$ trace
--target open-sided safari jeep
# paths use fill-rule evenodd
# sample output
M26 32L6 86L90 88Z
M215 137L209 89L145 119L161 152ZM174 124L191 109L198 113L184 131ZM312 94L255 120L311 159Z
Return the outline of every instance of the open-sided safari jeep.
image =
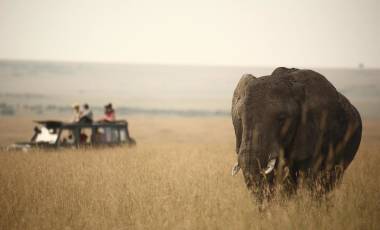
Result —
M19 149L26 151L30 148L36 147L47 148L71 147L90 146L102 146L100 145L111 146L125 144L132 146L136 144L135 140L129 136L128 123L123 120L112 122L79 123L66 123L59 121L54 121L46 120L44 121L36 121L34 122L40 125L34 128L34 134L29 142L20 142L9 146L9 149Z

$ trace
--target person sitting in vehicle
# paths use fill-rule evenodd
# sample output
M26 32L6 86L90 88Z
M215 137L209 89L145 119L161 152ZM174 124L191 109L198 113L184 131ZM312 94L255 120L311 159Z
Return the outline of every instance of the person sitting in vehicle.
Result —
M83 105L83 110L80 115L80 119L79 122L84 123L92 123L93 121L93 113L88 104L87 103Z
M111 122L115 121L116 120L115 117L115 112L111 103L110 103L106 105L105 104L104 110L105 108L104 113L104 117L100 119L100 121Z
M104 117L98 121L102 122L112 122L116 120L115 117L115 112L111 103L108 104L104 106ZM104 132L103 136L104 140L108 143L110 143L116 140L117 136L115 134L114 130L110 127L106 127L105 129L104 127Z
M72 122L79 122L81 115L80 107L79 104L76 103L72 106L73 110L73 117Z

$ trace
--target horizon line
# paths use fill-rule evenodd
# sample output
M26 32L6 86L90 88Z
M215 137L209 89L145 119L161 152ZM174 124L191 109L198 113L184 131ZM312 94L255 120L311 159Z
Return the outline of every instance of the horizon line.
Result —
M244 64L240 65L228 64L218 64L184 63L171 63L149 62L139 62L117 61L93 61L71 60L45 59L28 59L6 58L0 58L0 62L23 62L46 63L55 63L78 64L87 64L110 65L144 65L159 66L192 67L215 67L238 68L254 68L271 69L279 67L295 68L306 69L336 69L357 70L380 70L380 67L371 67L373 66L365 67L365 63L362 69L359 66L359 62L357 67L335 66L299 66L281 65L276 67L275 65L252 65Z

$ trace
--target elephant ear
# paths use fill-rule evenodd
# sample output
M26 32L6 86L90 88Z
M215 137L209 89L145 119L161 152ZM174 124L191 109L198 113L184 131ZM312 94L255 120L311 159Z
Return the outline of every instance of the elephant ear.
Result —
M238 155L242 139L243 126L241 118L241 114L239 112L239 107L243 105L241 104L243 103L242 99L245 95L246 89L248 86L250 81L254 81L257 78L250 74L244 74L241 78L236 87L233 95L231 112L233 124L235 132L236 140L236 152Z

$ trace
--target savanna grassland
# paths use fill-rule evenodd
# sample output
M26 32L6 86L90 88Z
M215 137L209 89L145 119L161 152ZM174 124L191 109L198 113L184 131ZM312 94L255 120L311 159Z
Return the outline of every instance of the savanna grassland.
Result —
M296 196L285 202L279 195L264 211L260 211L245 187L242 174L232 177L230 171L235 161L233 128L229 117L212 117L194 118L172 117L129 117L131 133L138 143L135 148L119 147L113 148L48 151L38 150L26 153L20 152L0 152L0 229L380 229L380 122L373 120L364 120L364 132L361 146L357 156L346 172L342 185L331 193L326 201L317 201L310 198L307 191L301 189ZM17 140L26 140L30 137L32 125L30 118L0 118L0 144L5 145Z

